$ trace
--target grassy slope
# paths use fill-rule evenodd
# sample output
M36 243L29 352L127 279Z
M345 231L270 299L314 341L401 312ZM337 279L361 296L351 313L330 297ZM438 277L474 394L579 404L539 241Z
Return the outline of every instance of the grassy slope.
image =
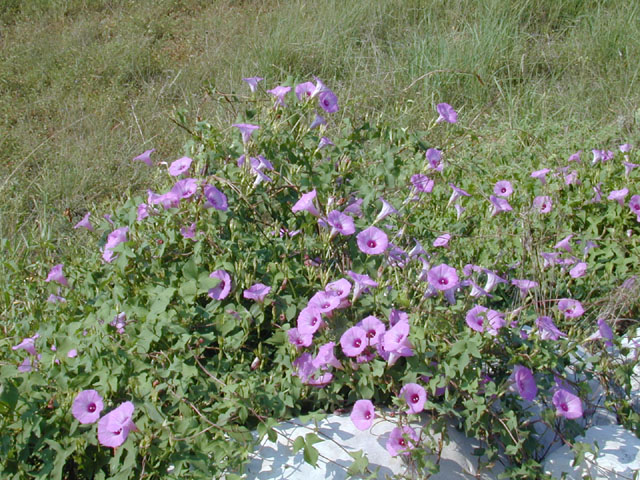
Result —
M483 136L482 157L509 162L511 155L526 154L527 161L537 163L536 156L562 155L577 148L613 147L620 141L640 141L640 7L636 2L564 0L527 1L473 0L376 0L369 2L253 1L156 0L6 0L0 7L0 19L4 24L0 41L0 148L4 158L0 165L0 237L10 238L16 254L43 246L47 256L58 257L72 226L88 208L142 190L153 182L147 171L129 160L151 146L157 148L156 159L171 161L179 156L185 137L169 119L174 108L186 108L192 119L222 116L218 98L207 93L212 86L222 92L247 91L240 78L252 75L264 76L270 87L290 76L308 81L314 73L335 89L348 116L366 115L417 128L432 120L434 103L446 101L461 111L463 122Z

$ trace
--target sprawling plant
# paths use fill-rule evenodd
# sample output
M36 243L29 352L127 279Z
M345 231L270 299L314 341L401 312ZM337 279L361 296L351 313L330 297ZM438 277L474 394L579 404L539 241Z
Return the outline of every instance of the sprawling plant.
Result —
M382 124L353 126L348 120L336 121L338 97L319 80L260 91L260 77L246 78L252 97L225 96L238 118L232 126L199 121L194 128L177 118L193 135L183 157L170 163L157 161L153 148L133 159L166 171L166 181L144 198L132 198L97 222L88 213L77 225L79 235L95 235L95 250L87 257L63 259L29 288L36 298L14 323L22 338L6 338L2 370L0 466L4 478L206 478L239 475L258 434L272 436L277 421L312 412L349 411L356 427L364 430L391 411L398 425L387 441L390 454L403 456L423 473L438 469L423 456L437 448L429 439L450 424L485 442L485 463L507 462L510 477L538 475L544 453L543 432L554 442L572 442L597 408L609 408L627 425L639 425L629 399L629 374L635 363L619 360L620 337L637 311L638 280L632 274L639 258L640 189L627 144L616 153L594 149L592 162L574 153L567 162L545 159L533 173L516 163L500 170L476 159L459 145L479 138L462 127L454 107L440 102L426 131L412 133ZM300 445L311 464L318 459L311 440ZM606 402L596 403L596 387L602 391ZM414 427L427 413L423 430Z

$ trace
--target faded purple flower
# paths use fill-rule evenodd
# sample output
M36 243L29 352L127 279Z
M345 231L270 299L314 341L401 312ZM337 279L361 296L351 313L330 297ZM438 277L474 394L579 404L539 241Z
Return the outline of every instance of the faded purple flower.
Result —
M257 283L253 285L248 289L244 290L243 297L247 299L251 299L260 302L262 302L271 289L272 288L261 283Z
M618 202L620 206L624 206L624 200L627 195L630 191L626 188L625 188L618 190L611 191L607 198L609 200L613 200Z
M427 176L423 174L414 174L411 178L411 182L416 190L420 192L428 193L432 192L434 185L434 181Z
M530 290L539 286L537 282L529 280L523 279L513 279L512 284L516 286L520 291L521 298L525 298Z
M310 99L315 89L315 85L311 82L304 82L296 85L295 89L295 93L299 101Z
M376 227L372 226L360 232L357 236L357 244L359 248L363 253L371 255L377 255L384 252L388 245L388 238L386 233Z
M402 428L398 427L393 429L386 444L386 449L391 456L395 458L398 454L409 455L411 450L412 450L416 447L419 440L419 436L414 429L408 426L403 426Z
M569 273L572 278L579 278L585 275L587 268L588 265L584 262L579 262L572 268L571 269Z
M291 91L291 87L285 86L278 86L270 90L266 91L276 97L276 106L281 106L286 107L284 100L284 96Z
M531 177L538 179L543 185L546 184L546 176L550 171L550 169L546 168L531 172Z
M400 391L400 395L404 398L408 405L407 413L412 414L416 414L423 411L426 400L426 392L424 388L418 384L414 383L410 383L405 385L404 385Z
M553 394L552 401L556 409L556 414L564 417L568 419L576 419L582 417L583 413L582 403L579 397L561 388Z
M571 253L572 249L570 245L570 241L574 235L570 234L559 242L552 248L556 249L560 249L564 250L569 253Z
M229 294L231 289L231 278L229 274L224 270L214 270L208 277L218 279L221 281L216 286L208 290L208 296L215 300L222 300L226 298Z
M536 325L538 329L541 340L556 340L560 337L566 337L567 335L559 330L556 326L551 318L547 316L541 316L536 319Z
M450 241L451 235L447 233L446 233L439 236L434 240L433 245L435 247L446 247Z
M241 134L243 143L245 145L249 142L250 138L255 130L260 129L260 126L251 124L241 123L239 124L232 124L232 126L238 128Z
M552 207L552 199L548 196L538 196L534 198L533 207L541 213L547 213L551 211Z
M149 216L149 207L146 203L142 203L138 205L137 210L137 221L141 221Z
M356 428L363 431L368 429L372 426L375 415L374 405L370 400L362 399L355 402L350 417Z
M21 343L12 347L12 350L18 350L23 349L29 354L34 356L38 356L35 346L35 340L40 337L37 332L34 336L30 337L24 338Z
M56 264L50 271L45 281L47 282L54 281L64 286L69 286L67 280L62 272L63 264Z
M82 424L88 424L96 422L100 418L100 414L104 407L102 398L95 389L81 391L75 398L72 405L72 415Z
M52 303L66 303L66 299L65 298L58 295L52 294L51 293L47 299L47 302Z
M517 365L514 367L513 378L520 395L524 400L531 401L534 399L537 394L537 387L535 379L530 369L521 365Z
M436 120L436 124L444 121L450 123L457 123L457 113L452 107L452 106L446 103L439 103L436 108L439 115L438 119Z
M501 212L513 210L511 206L506 199L494 196L495 195L490 195L490 201L492 205L491 215L492 217Z
M632 145L628 143L626 143L619 146L619 150L623 153L627 153L628 152L632 149Z
M558 303L558 309L564 314L565 318L575 318L580 317L584 313L584 309L580 302L576 300L567 298L562 298Z
M314 119L311 123L309 127L311 129L313 129L321 125L325 125L326 124L326 120L321 116L316 113Z
M98 423L98 439L100 444L107 447L116 448L124 443L131 431L137 430L132 418L134 410L133 402L127 401L101 418Z
M426 152L425 156L430 168L434 170L439 172L443 171L444 166L441 159L442 155L441 151L433 148L429 148Z
M329 145L334 146L334 144L328 137L324 136L322 136L319 142L318 149L319 150Z
M374 224L380 221L385 218L389 215L393 214L397 214L398 212L393 206L382 197L379 198L382 204L382 207L375 220L374 219Z
M263 80L263 78L261 77L256 76L252 77L249 77L241 79L246 82L249 86L251 92L255 92L257 90L257 86L259 82Z
M189 169L191 165L193 160L188 157L181 157L181 158L171 163L168 170L171 176L178 176L184 173Z
M367 292L369 287L377 287L378 283L365 274L359 274L352 271L347 271L348 275L354 280L354 290L352 298L352 304L358 298L361 292Z
M511 183L506 180L501 180L496 183L493 190L495 195L502 197L509 197L513 193L513 189Z
M89 219L90 215L90 212L87 212L83 218L76 224L75 224L73 228L75 229L80 228L85 228L88 230L93 231L93 228L91 224Z
M198 183L196 179L192 178L186 178L177 181L172 188L170 192L176 195L180 200L184 199L189 198L195 194L198 188Z
M204 194L207 200L204 204L204 208L214 208L221 211L228 211L228 203L226 195L221 191L214 186L208 184L204 186Z
M451 196L448 202L447 206L449 206L463 196L467 196L467 197L471 196L469 193L462 189L456 186L452 183L449 183L450 188L451 187L453 191Z
M317 369L327 369L329 365L339 369L343 369L342 365L339 360L335 356L334 352L335 342L329 342L319 347L318 352L316 356L312 362L313 367Z
M568 161L571 162L580 162L581 160L580 155L581 157L582 151L583 150L580 150L569 156Z
M315 189L311 190L313 191L303 194L300 198L292 208L292 212L295 213L299 211L306 211L310 213L315 216L319 217L320 213L316 207L314 203L317 193Z
M634 169L640 167L640 164L637 164L626 161L624 161L623 164L625 168L625 177L629 177L629 176L633 170Z
M129 228L127 227L120 227L112 232L108 235L106 244L105 244L102 257L108 264L115 258L114 256L113 249L118 245L122 243L127 241L127 235Z
M572 171L564 175L564 179L565 185L577 185L581 183L578 179L577 175L578 175L577 171L573 170Z
M153 166L153 162L150 158L151 153L155 152L156 148L152 148L154 149L147 150L141 154L133 158L132 161L141 161L145 163L149 166Z

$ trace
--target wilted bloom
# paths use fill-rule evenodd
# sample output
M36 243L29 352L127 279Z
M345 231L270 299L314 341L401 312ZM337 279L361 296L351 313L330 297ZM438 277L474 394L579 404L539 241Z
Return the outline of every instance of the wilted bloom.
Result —
M415 430L408 426L403 426L402 428L398 427L393 429L386 444L386 449L393 458L399 454L409 455L410 451L416 447L419 437Z
M132 418L134 410L133 402L127 401L101 418L98 423L98 439L100 444L107 447L115 448L123 444L131 431L137 430Z
M445 103L439 103L436 108L439 115L438 119L436 120L436 124L444 121L450 123L457 123L457 112L449 104Z
M326 120L321 116L316 113L314 119L308 128L313 129L321 125L325 125L326 124Z
M558 263L559 261L560 252L541 252L540 254L543 258L543 268L548 268L546 267L552 266Z
M613 332L611 328L603 318L597 320L600 338L606 340L606 346L613 346L612 341L614 337Z
M467 209L459 204L457 202L454 206L454 207L456 210L456 215L458 220L459 220L462 214Z
M188 157L183 157L171 163L168 170L170 175L174 176L178 176L184 173L189 169L191 165L193 160Z
M257 125L241 123L242 124L232 124L232 126L238 128L241 132L243 144L247 144L249 141L252 134L255 130L260 129L260 126Z
M301 101L309 99L313 93L315 89L315 85L311 82L306 82L298 84L295 88L295 93L299 101Z
M396 214L398 213L396 209L388 202L383 198L381 197L378 199L382 202L382 207L379 213L374 221L374 224L378 222L386 217L391 214Z
M309 333L304 334L300 332L298 328L292 328L287 331L289 342L295 346L299 349L310 346L313 340L313 335Z
M368 316L361 321L356 325L365 330L368 343L368 345L372 346L377 345L385 331L386 330L384 324L378 319L374 316Z
M255 76L253 77L243 78L242 80L248 83L251 92L255 92L257 88L258 83L264 79L261 77Z
M214 208L221 211L228 211L228 203L226 195L214 186L208 184L204 186L204 194L207 200L204 204L204 208Z
M630 191L626 188L625 188L618 190L611 191L607 198L610 200L614 200L618 202L620 206L624 206L624 200L627 195Z
M257 283L253 285L248 289L244 290L243 297L247 299L251 299L260 302L262 302L271 289L272 288L261 283Z
M373 226L372 226L360 232L357 236L357 245L362 252L371 255L376 255L384 252L388 245L388 238L385 232Z
M571 277L573 278L577 278L582 277L586 273L587 265L585 262L580 262L574 266L569 272Z
M362 212L361 207L363 202L363 198L355 198L350 201L348 205L344 210L344 213L348 213L352 214L357 217L361 217L363 215Z
M494 187L494 191L495 195L502 197L506 197L510 196L513 192L512 186L510 182L506 180L501 180L496 183Z
M154 205L161 204L164 209L176 208L179 205L181 198L176 192L170 191L164 194L160 195L156 194L150 190L148 190L148 196L147 203L150 205Z
M487 280L484 289L487 292L491 292L495 287L499 283L507 283L507 281L491 270L484 268L482 270L487 276Z
M488 323L486 329L489 334L495 336L498 334L499 329L505 326L506 322L504 318L502 313L491 309L486 313Z
M439 236L434 240L433 245L434 247L438 247L442 246L446 247L450 241L451 235L447 233L446 233Z
M124 328L127 324L126 312L122 312L114 316L113 320L109 323L109 325L115 327L118 332L118 333L123 334L125 330L124 329Z
M522 280L518 279L513 279L512 284L519 288L520 292L521 298L525 298L530 290L539 286L537 282L529 280L523 279Z
M579 151L569 156L568 161L571 162L580 162L581 160L580 155L581 157L582 150L579 150Z
M68 286L68 282L67 280L62 272L63 264L58 264L53 267L50 271L45 281L47 282L54 281L64 286Z
M427 176L423 174L414 174L411 178L411 182L416 190L420 192L429 193L433 190L434 185L434 181Z
M537 387L535 379L530 369L521 365L517 365L514 367L513 378L520 395L524 400L531 401L534 399L537 394Z
M580 184L580 182L578 179L577 174L578 176L577 171L574 170L564 175L564 180L566 185L575 185Z
M18 371L22 373L26 373L32 371L33 367L36 362L36 361L31 359L31 357L28 357L24 359L24 360L18 367Z
M108 235L106 244L105 244L102 257L108 264L114 259L114 255L113 250L116 246L122 243L127 241L127 233L129 229L128 227L120 227L112 232Z
M132 161L141 161L145 163L149 166L153 166L153 162L150 158L151 153L155 152L155 148L149 150L147 150L141 154L133 158Z
M428 162L430 168L440 172L442 171L444 166L441 159L442 153L441 151L433 148L429 148L426 152L425 156Z
M471 196L469 193L462 189L456 186L452 183L449 183L449 185L452 189L453 191L451 196L448 202L447 206L449 206L453 203L459 198L463 196Z
M533 207L541 213L547 213L551 211L552 205L552 199L548 196L536 196L533 202Z
M495 195L490 195L490 201L492 205L491 216L495 216L497 213L505 211L511 211L512 208L506 199L494 196Z
M552 248L565 250L566 252L571 253L572 249L569 242L574 235L572 234L566 237L556 244L556 245Z
M348 275L354 280L354 291L352 299L352 304L359 297L360 293L368 291L368 287L377 287L378 283L365 274L359 274L352 271L347 271Z
M406 312L396 309L392 309L389 315L389 323L390 327L393 327L398 323L402 321L407 323L408 326L409 319L408 315Z
M301 379L302 383L312 385L318 387L323 387L329 384L333 377L333 373L327 372L321 375L321 372L317 372L318 369L314 366L310 353L306 352L291 363L294 368L293 375L297 376Z
M374 405L370 400L362 399L355 402L350 417L356 428L363 431L368 429L372 426L375 415Z
M351 357L355 357L361 354L365 349L368 346L367 335L366 331L362 328L358 326L353 326L344 332L340 339L340 344L345 355Z
M563 313L566 318L573 318L580 317L584 313L584 309L579 301L572 299L564 298L559 301L558 306L559 310Z
M541 316L536 319L536 325L539 331L540 338L544 340L550 339L551 340L557 340L560 336L566 337L567 335L559 330L556 326L551 318L547 316Z
M181 235L185 238L192 239L196 238L195 237L196 229L196 223L194 222L188 227L182 227L180 230Z
M103 404L103 400L96 390L91 389L81 391L74 400L72 406L72 415L82 424L88 424L96 422L100 418L100 414L104 407Z
M52 303L65 303L66 301L66 299L65 298L58 295L52 294L51 293L47 299L47 302Z
M543 185L546 184L546 176L550 171L550 169L546 168L532 172L530 177L537 178Z
M553 394L552 401L556 409L556 414L564 417L568 419L576 419L582 417L583 413L582 403L579 397L561 388Z
M428 283L434 288L441 291L448 290L458 285L459 281L456 269L445 264L441 264L430 269L428 273Z
M214 270L208 277L218 279L221 281L217 285L208 291L208 296L213 299L218 300L222 300L226 298L230 292L231 286L231 279L229 274L224 270Z
M302 211L306 211L310 213L315 216L320 216L320 213L316 207L315 208L314 200L316 197L317 193L315 189L311 190L313 191L303 194L300 198L292 208L292 212L297 213L295 212Z
M332 90L327 89L318 95L318 101L322 109L329 113L336 113L339 109L337 97Z
M22 349L26 351L31 355L36 356L38 355L35 346L35 341L39 336L38 332L34 336L30 337L24 338L21 343L12 347L12 350L18 350Z
M285 101L284 103L284 98L289 91L291 91L291 87L285 86L278 86L270 90L266 91L276 97L276 106L286 106Z
M423 411L426 400L426 392L424 388L418 384L414 383L411 383L404 385L400 391L400 396L403 396L408 405L407 413L412 414L416 414Z
M83 218L72 228L76 229L82 227L87 229L93 232L93 228L91 224L89 219L90 215L90 212L87 212Z

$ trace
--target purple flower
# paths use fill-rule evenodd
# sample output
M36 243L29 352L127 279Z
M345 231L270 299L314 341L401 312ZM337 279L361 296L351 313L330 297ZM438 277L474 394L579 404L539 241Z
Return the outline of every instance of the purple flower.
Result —
M177 208L180 202L181 197L173 190L161 195L156 194L149 189L147 203L150 205L154 205L161 204L164 209Z
M442 152L439 150L433 148L429 148L426 152L425 156L428 162L430 168L440 172L443 170L444 166L441 160Z
M446 247L450 241L451 235L447 233L446 233L439 236L434 240L433 245L435 247Z
M490 195L490 201L492 205L491 215L492 217L501 212L506 211L511 211L512 208L506 199L497 197L493 195Z
M285 86L278 86L270 90L266 91L276 97L276 106L281 106L286 107L284 100L284 96L291 91L291 87Z
M321 125L325 125L326 124L326 120L321 116L316 113L314 119L311 123L309 127L311 129L313 129Z
M247 144L249 141L252 134L255 130L260 129L260 126L257 125L241 123L242 124L232 124L232 126L238 128L241 132L243 144Z
M386 444L386 449L393 458L399 454L409 455L410 451L416 447L419 437L415 430L408 426L403 426L402 428L398 427L393 429Z
M488 323L487 327L487 331L490 335L495 336L498 334L499 329L505 326L506 322L503 316L503 314L497 311L490 309L487 313L487 319Z
M54 294L50 294L48 298L47 297L47 302L52 303L65 303L66 301L66 299L65 298Z
M128 401L122 404L101 418L98 423L98 439L100 444L107 447L115 448L123 444L131 431L137 430L132 418L134 410L134 406L132 402Z
M82 424L88 424L96 422L99 418L100 414L104 407L102 398L95 389L81 391L74 400L72 406L72 415Z
M334 295L329 292L323 291L319 291L314 294L309 301L307 306L312 307L318 309L322 313L328 313L332 311L337 308L341 304L341 299Z
M151 153L155 152L155 148L149 150L147 150L141 154L133 158L132 161L141 161L145 163L149 166L153 166L153 162L150 158Z
M69 358L75 358L78 354L77 349L72 349L68 351L67 356Z
M315 369L327 369L329 365L339 369L343 369L342 365L339 360L335 356L334 352L335 342L329 342L319 347L318 352L316 356L313 360L312 364Z
M569 242L574 235L572 234L566 237L556 244L553 248L556 249L560 249L564 250L569 253L571 253L572 249Z
M559 301L558 305L558 309L564 314L565 318L575 318L579 317L584 313L584 309L579 301L572 299L564 298Z
M456 269L445 264L441 264L430 269L428 273L428 282L434 289L442 291L448 290L458 285L459 281Z
M356 238L358 247L363 253L371 255L377 255L384 252L388 245L388 238L386 233L374 226L370 226L358 234Z
M208 276L211 278L215 278L221 281L214 287L208 290L208 296L215 300L222 300L226 298L229 294L231 289L231 278L229 274L224 270L215 270Z
M420 192L429 193L433 190L434 185L434 181L427 176L423 174L414 174L411 178L411 182L416 190Z
M364 351L368 344L366 331L362 328L358 326L353 326L343 333L340 339L340 344L345 355L349 357L355 357L359 355Z
M337 297L342 301L348 297L352 287L350 282L344 278L343 278L332 282L331 282L326 286L325 290L329 295L333 295Z
M521 297L523 299L528 295L528 291L539 286L537 282L529 280L523 279L513 279L512 284L519 288Z
M468 326L472 329L478 332L484 332L484 321L486 317L487 308L479 305L476 305L468 311L466 315L465 320Z
M362 399L355 402L350 417L356 428L363 431L368 429L372 426L375 415L374 405L370 400Z
M344 213L349 213L357 217L361 217L363 215L362 212L361 207L363 202L363 198L355 198L350 201L348 205L344 210Z
M582 150L580 150L569 156L568 161L571 162L580 162L581 160L580 155L581 157Z
M122 312L114 316L113 320L109 323L109 325L115 327L118 332L118 333L123 334L124 332L124 328L127 324L126 312Z
M299 211L306 211L310 213L315 216L319 217L320 213L316 207L314 203L317 193L315 189L311 190L313 191L303 194L300 198L292 208L292 212L295 213Z
M141 221L149 216L149 208L147 204L146 203L142 203L137 206L137 221Z
M378 319L374 316L367 316L356 325L360 327L365 330L367 339L368 341L368 345L373 346L377 345L384 334L386 329L383 323Z
M550 171L551 170L547 168L543 168L545 169L538 170L531 173L531 177L533 178L537 178L543 185L546 184L546 176Z
M513 378L520 395L524 400L531 401L534 399L537 394L537 387L535 379L530 369L521 365L517 365L514 367Z
M404 385L400 391L400 396L403 396L408 405L407 413L412 414L416 414L423 411L426 400L426 392L424 388L418 384L414 383L411 383Z
M587 264L584 262L579 262L572 268L571 269L569 273L572 278L579 278L585 275L587 268Z
M248 83L251 92L255 92L257 88L258 83L264 79L261 77L255 76L253 77L243 78L242 80Z
M299 101L307 100L307 99L311 98L312 94L315 89L315 85L311 82L305 82L298 84L295 88L295 93Z
M377 344L378 353L387 361L390 367L401 357L414 356L413 347L410 342L408 336L409 336L410 326L408 320L401 319L383 334L382 341Z
M310 346L312 342L313 338L313 334L303 334L296 328L292 328L287 331L289 342L297 348L299 349Z
M548 196L536 196L533 202L533 207L541 213L547 213L551 211L552 207L552 199Z
M87 212L83 218L76 224L75 224L73 228L76 229L81 227L85 228L90 231L93 231L93 228L91 224L89 219L90 215L90 212Z
M329 113L336 113L339 109L337 97L331 90L327 89L318 95L318 101L322 109Z
M369 287L377 287L378 283L365 274L359 274L352 271L347 271L348 275L353 279L355 284L354 291L352 299L352 304L358 298L361 292L367 292Z
M113 249L118 245L122 243L127 241L127 233L129 229L128 227L120 227L112 232L108 235L106 244L105 244L102 257L108 264L115 258L114 256Z
M614 200L618 202L620 206L624 206L624 200L627 195L629 192L628 188L623 188L623 189L611 191L607 198L607 199L612 200Z
M578 179L577 174L578 176L577 171L573 170L572 171L564 175L565 186L566 185L576 185L581 183Z
M45 281L47 282L54 281L64 286L68 286L68 282L67 280L62 272L63 264L58 264L53 267L50 271Z
M635 214L640 218L640 195L633 195L630 199L628 204L631 211L631 212Z
M334 144L328 137L324 136L322 136L319 142L318 149L319 150L329 145L334 146Z
M300 311L297 321L297 328L301 335L313 335L323 324L321 311L313 306L308 306Z
M37 357L37 352L35 346L35 341L39 336L38 332L34 336L30 337L24 338L21 343L12 347L12 350L18 350L23 349L29 354Z
M380 197L379 199L382 203L382 207L379 213L374 221L374 224L380 221L386 217L391 214L397 214L398 212L391 204L384 199L385 198Z
M272 288L261 283L257 283L253 285L248 289L244 290L243 297L247 299L251 299L260 302L262 302L271 289Z
M536 319L536 325L538 329L539 333L541 339L545 340L549 339L552 340L556 340L560 337L566 337L567 335L559 330L556 326L551 318L547 316L541 316Z
M457 199L463 196L471 196L469 193L462 189L456 186L452 183L449 183L450 188L451 187L453 191L451 196L448 202L447 206L449 206L453 203L457 201Z
M18 371L22 373L26 373L32 371L35 363L31 358L32 357L28 357L24 359L24 360L18 367Z
M445 103L439 103L436 108L439 115L438 119L435 121L438 123L445 121L449 123L457 123L457 112L449 104Z
M193 160L188 157L183 157L171 163L168 170L171 176L178 176L184 173L189 169L191 165Z
M582 404L580 398L561 388L553 394L552 401L556 409L556 414L564 417L568 419L576 419L582 417L583 413Z
M392 309L389 315L389 323L390 327L394 326L398 323L402 321L403 322L407 322L407 326L408 325L409 319L408 315L406 312L396 309Z
M619 150L623 153L627 153L628 152L632 149L632 145L628 143L626 143L619 146Z
M180 200L184 199L189 198L195 194L198 188L197 180L193 178L186 178L177 181L171 189L170 193L174 194Z
M204 194L207 200L204 204L204 208L214 208L221 211L228 211L228 203L226 195L214 186L208 184L204 186Z
M487 292L491 292L495 287L499 283L507 283L505 279L504 279L494 272L488 269L483 268L482 270L487 276L487 280L484 289Z
M633 170L634 169L640 167L640 164L636 164L626 161L624 161L623 164L625 168L625 177L629 177L629 176Z
M342 235L350 235L355 232L355 228L353 219L349 216L337 210L333 210L328 214L327 218L327 222L332 229L330 236L332 239L338 232Z
M506 180L501 180L496 183L493 190L496 195L502 197L509 197L513 193L513 189L511 183Z

